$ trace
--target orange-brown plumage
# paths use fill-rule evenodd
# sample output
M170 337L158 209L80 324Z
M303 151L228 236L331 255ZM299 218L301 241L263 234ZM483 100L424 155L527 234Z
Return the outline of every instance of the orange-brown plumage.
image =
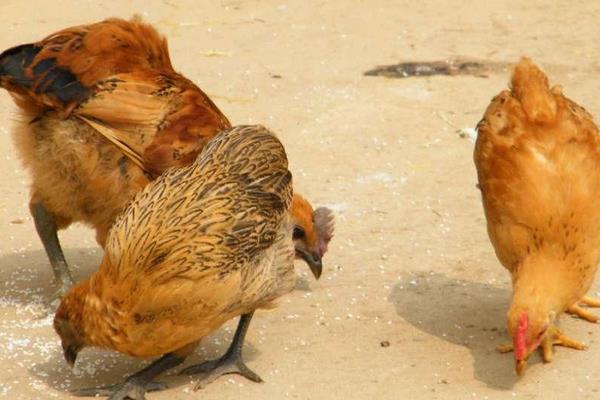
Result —
M523 59L514 70L511 90L502 92L493 99L478 127L478 137L474 154L490 238L500 262L511 272L513 284L513 299L508 315L508 329L513 339L518 372L522 372L528 355L541 344L546 362L552 358L552 344L558 344L579 348L583 346L559 333L553 325L556 317L566 311L583 297L589 289L595 274L600 254L600 208L595 204L600 195L600 136L590 114L563 95L560 87L549 88L546 76L528 59Z
M72 288L62 301L55 318L55 327L61 338L67 360L74 362L77 352L88 345L115 350L135 356L148 357L169 354L181 361L202 338L233 317L250 314L256 309L270 306L274 300L293 289L295 281L294 267L293 218L290 212L292 197L292 183L284 148L274 135L261 126L242 126L225 131L212 140L192 165L168 171L137 194L110 230L103 261L98 271L89 278Z
M231 126L228 120L204 93L188 79L174 71L169 58L167 43L151 26L144 23L137 17L130 21L111 19L93 24L69 28L51 35L40 42L11 49L5 52L0 82L17 97L26 110L35 110L38 117L43 111L50 111L62 119L72 116L94 120L114 132L115 139L132 148L140 157L141 166L156 176L169 167L190 164L207 140L220 131ZM18 60L19 54L23 54L21 68L16 70L6 63Z
M25 165L32 174L31 207L35 222L57 275L63 283L60 293L64 293L72 282L54 232L74 222L83 222L95 228L98 242L104 247L107 233L118 214L137 192L167 169L189 165L211 138L232 125L209 98L190 80L173 70L169 57L167 42L153 27L135 17L129 21L114 18L97 23L68 28L53 34L39 42L9 49L0 55L0 85L9 91L19 107L22 116L13 131L16 146ZM306 231L315 231L312 220L306 220Z
M206 142L220 131L230 127L229 121L203 92L188 79L174 71L170 62L166 40L152 27L135 18L130 21L111 19L93 24L69 28L51 35L40 42L7 50L0 57L0 84L13 95L23 114L14 131L15 142L25 164L32 172L32 204L41 203L60 223L59 228L77 221L88 223L96 229L99 242L103 244L107 232L118 213L134 194L169 167L186 165L193 161Z

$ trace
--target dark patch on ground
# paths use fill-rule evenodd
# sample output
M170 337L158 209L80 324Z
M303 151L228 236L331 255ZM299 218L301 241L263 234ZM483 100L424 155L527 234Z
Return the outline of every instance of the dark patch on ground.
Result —
M481 77L487 77L489 73L498 72L506 69L507 65L500 63L472 60L457 58L442 61L404 62L391 65L379 66L364 73L365 76L381 76L391 78L405 78L426 76L447 75L445 76L466 75Z

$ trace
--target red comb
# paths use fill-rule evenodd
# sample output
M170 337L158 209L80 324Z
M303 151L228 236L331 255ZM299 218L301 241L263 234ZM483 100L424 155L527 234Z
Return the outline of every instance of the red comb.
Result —
M527 315L524 311L520 316L517 328L516 335L514 339L514 348L515 358L518 360L524 360L526 353L526 335L528 328L528 319Z

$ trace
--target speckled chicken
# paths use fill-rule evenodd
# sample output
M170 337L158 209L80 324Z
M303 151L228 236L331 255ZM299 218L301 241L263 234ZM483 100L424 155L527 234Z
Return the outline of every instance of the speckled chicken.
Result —
M292 198L292 182L283 146L275 136L261 126L241 126L224 132L211 141L192 165L167 171L138 194L110 229L101 268L91 277L75 286L63 299L56 314L54 326L62 341L65 358L73 365L79 351L87 345L116 350L137 357L163 356L149 366L116 386L83 390L80 395L109 394L111 399L142 398L146 390L161 387L151 380L159 373L180 364L194 349L200 340L230 319L242 315L241 321L230 349L221 359L187 368L184 373L204 373L204 383L222 374L236 372L256 381L261 379L242 363L241 352L244 336L254 310L271 306L278 297L292 290L295 284L293 231L294 224L290 209Z
M544 361L551 362L554 344L583 350L584 345L563 335L554 324L563 312L572 312L592 321L596 317L576 304L580 301L589 305L598 305L598 301L584 297L592 283L600 257L600 208L597 203L600 196L600 134L589 113L564 96L560 87L549 88L547 77L528 59L522 59L513 72L511 90L502 92L493 99L478 127L478 136L474 154L487 222L489 236L499 259L512 275L513 294L508 316L508 330L513 340L513 345L503 346L501 350L514 350L517 373L523 374L528 356L540 345Z
M0 55L0 86L8 90L19 107L21 115L13 132L17 150L33 177L30 208L38 231L60 285L59 296L67 292L73 281L58 240L56 231L76 222L83 222L95 228L98 243L104 247L106 235L116 217L135 194L168 168L185 166L192 162L210 138L231 126L228 120L206 95L191 81L175 71L171 64L166 40L151 26L134 17L131 21L110 19L94 24L72 27L53 34L39 42L11 48ZM322 236L332 236L327 232L332 225L332 213L322 208L317 214L303 219L309 225L299 225L297 241L301 247L300 254L309 258L314 269L319 269L322 255ZM323 221L321 228L312 223L313 218ZM302 237L315 233L313 243ZM294 203L304 203L303 198Z

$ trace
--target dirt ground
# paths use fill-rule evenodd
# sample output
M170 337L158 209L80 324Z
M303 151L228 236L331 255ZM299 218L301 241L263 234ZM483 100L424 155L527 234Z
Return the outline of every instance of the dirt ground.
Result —
M497 354L495 346L507 340L504 318L510 295L509 277L497 260L487 237L472 159L473 142L456 131L475 126L492 96L507 85L508 71L493 72L486 77L458 76L400 79L362 76L364 72L378 65L462 56L503 63L514 63L523 53L531 56L549 72L552 81L563 84L566 93L596 115L600 114L597 73L600 69L600 29L597 23L600 3L592 1L547 2L535 1L389 1L383 0L279 1L38 1L4 0L0 1L0 49L35 40L61 28L114 16L128 17L139 12L169 38L173 65L207 92L234 124L262 123L278 133L288 151L296 187L315 204L333 207L337 216L336 234L326 258L323 278L316 283L301 262L299 288L284 299L277 310L257 314L250 329L244 355L250 367L263 376L265 384L253 384L238 377L224 378L195 393L190 379L173 376L160 378L172 387L147 399L475 399L600 398L600 383L593 372L600 367L600 328L565 316L561 324L567 332L591 345L587 352L558 349L553 363L544 366L536 355L523 379L515 377L512 356ZM65 364L49 317L42 310L54 289L51 271L28 212L28 177L21 167L8 134L15 108L5 92L0 97L0 231L0 397L19 399L69 398L68 389L113 382L139 368L144 362L113 353L84 350L73 372ZM74 226L60 234L66 255L79 280L96 269L101 254L88 227ZM197 362L225 351L235 326L231 323L205 340L193 358Z

